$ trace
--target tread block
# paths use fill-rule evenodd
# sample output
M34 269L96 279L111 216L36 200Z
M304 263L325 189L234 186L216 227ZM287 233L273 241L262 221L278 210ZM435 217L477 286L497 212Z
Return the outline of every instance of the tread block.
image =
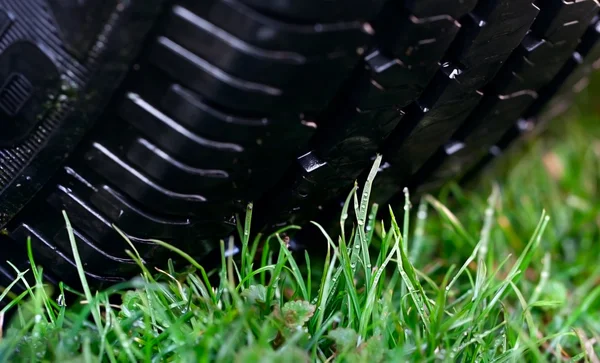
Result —
M230 193L229 200L235 188L234 177L244 177L248 170L242 169L234 172L217 169L207 169L191 166L166 152L143 136L130 125L124 125L119 131L118 135L105 135L108 137L97 136L101 139L106 140L103 144L106 148L113 150L118 157L124 160L166 188L176 192L189 193L211 194L215 201L222 193Z
M534 91L521 91L516 93L508 95L490 95L485 97L477 108L456 134L455 137L464 142L470 147L488 147L495 144L514 124L524 112L535 100L539 96Z
M397 149L387 156L394 165L403 161L411 164L408 170L411 174L417 171L420 166L429 158L435 149L434 145L449 139L452 135L466 119L482 98L482 93L475 91L465 91L456 80L451 77L451 70L447 71L442 68L429 88L418 101L419 107L414 109L412 117L417 120L414 127L405 135L400 134L398 139L390 139L390 148Z
M269 132L265 130L272 127L273 123L280 121L276 118L262 117L244 117L224 112L210 105L195 93L178 84L174 84L169 87L160 103L161 108L166 114L180 122L183 126L188 128L194 132L216 140L221 140L241 144L252 144L254 140L262 137Z
M122 260L123 262L129 258L125 252L128 247L127 243L112 227L111 222L87 204L83 200L73 193L72 189L66 187L62 185L57 185L57 191L48 197L48 203L54 207L58 213L64 209L68 214L69 218L73 225L94 239L98 246L89 246L84 248L86 255L91 255L95 252L101 250L99 246L104 246L104 252L106 255L113 256L115 260ZM63 247L66 251L70 250L67 240Z
M572 1L554 0L545 0L541 5L541 12L532 26L532 30L537 36L553 43L569 42L572 43L578 40L600 8L595 0L576 0Z
M477 0L404 0L404 6L414 15L418 17L433 17L441 14L445 14L457 19L473 10L477 3Z
M82 247L88 255L103 254L95 258L108 258L114 262L135 264L124 251L130 247L125 240L113 227L113 223L117 223L119 219L111 219L95 207L89 200L100 191L80 174L71 168L67 168L67 175L47 199L48 203L58 212L65 210L68 214L71 222L80 231L85 243ZM145 258L154 254L158 246L145 240L145 236L133 235L127 226L119 226L140 252L141 256ZM69 243L58 236L54 241L66 243L61 245L66 251L70 251ZM54 225L62 225L61 221L57 220ZM48 231L48 227L41 231Z
M235 188L229 174L225 171L216 169L202 169L191 166L177 160L144 138L137 138L131 145L127 152L127 159L133 164L153 178L162 182L164 186L178 192L187 193L192 193L201 190L215 194L230 194L224 198L228 199L235 194Z
M338 114L338 118L330 120L326 129L321 131L313 142L316 148L298 158L290 180L292 185L290 189L272 196L272 205L285 218L299 218L303 214L309 215L320 207L315 203L326 203L350 186L371 163L382 141L388 137L402 119L404 113L397 109L382 110L365 112L358 110Z
M493 87L497 92L506 93L514 93L521 90L532 89L539 89L552 80L554 76L568 59L575 46L570 44L566 47L557 46L542 39L537 39L530 33L526 37L519 48L514 52L505 65L500 71L494 82Z
M419 172L419 179L424 181L424 188L432 185L437 185L441 182L456 178L471 168L487 154L492 146L496 144L513 125L533 102L538 95L530 90L510 95L489 95L484 98L476 109L455 134L450 142L438 151Z
M231 219L200 221L187 218L177 219L152 214L134 205L124 196L107 185L102 185L96 194L92 195L90 199L91 203L113 221L120 228L143 239L155 239L168 240L177 245L183 241L191 238L193 242L201 243L201 238L219 236L223 237L232 232L235 227L235 221Z
M320 103L327 102L336 92L345 75L356 63L358 59L358 54L324 54L320 56L307 57L297 52L265 50L246 43L226 32L220 28L180 6L175 6L166 25L165 36L192 52L212 65L233 76L248 81L267 85L275 87L292 96L308 103L315 99L320 99ZM326 77L330 82L324 83L319 81ZM313 89L308 98L306 88Z
M237 158L249 157L250 151L236 144L209 140L190 131L160 111L137 95L129 93L119 112L121 117L130 123L164 150L178 157L194 166L210 169L230 169L236 162Z
M511 144L532 130L535 126L533 122L523 119L519 119L516 124L512 126L496 144L490 148L488 152L480 161L476 163L474 167L470 168L461 179L461 181L466 181L478 174L488 165L494 160L501 156Z
M593 48L597 47L598 41L600 38L600 11L592 20L588 26L579 43L576 50L584 56L591 52Z
M127 163L101 144L95 142L84 157L88 165L115 185L119 185L124 192L135 200L156 212L177 215L191 215L207 217L211 216L216 217L223 214L227 210L231 210L231 205L226 203L217 205L208 201L206 197L196 194L177 193L163 187Z
M137 136L121 142L128 145L122 156L130 161L145 174L169 190L180 193L210 195L212 202L232 199L231 191L234 196L244 196L246 200L252 200L274 181L270 180L283 173L287 162L306 144L316 131L314 122L303 120L303 115L281 115L277 122L271 122L267 119L249 118L233 118L208 106L192 93L180 87L172 87L163 102L167 112L176 115L178 119L185 120L186 128L137 96L131 94L122 106L121 117L129 121L145 135L146 146L140 144ZM186 125L196 125L196 128L209 129L211 125L217 131L221 124L226 124L231 133L225 136L221 127L221 137L228 138L242 133L248 128L256 135L256 139L247 139L248 147L233 143L209 140L188 129ZM123 149L121 143L113 144L113 150ZM263 129L266 122L269 131L257 132L255 128ZM127 133L124 129L119 138L125 138ZM261 161L269 159L271 163L265 164ZM272 153L272 149L278 149L277 155ZM205 119L209 124L201 125ZM174 178L177 174L182 178ZM246 138L251 135L240 136Z
M180 4L196 14L234 36L257 47L265 49L295 51L306 56L328 54L349 54L356 53L356 49L366 46L370 36L365 29L363 22L357 21L311 24L291 24L260 14L249 7L236 0L181 0Z
M117 157L129 163L135 168L162 186L175 192L191 194L198 193L203 195L210 194L213 201L224 199L231 199L234 194L239 192L238 180L248 177L249 171L240 165L233 171L226 171L218 169L208 169L191 166L168 153L146 138L130 125L123 125L117 135L96 135L100 139L105 140L104 147L113 151Z
M563 66L578 46L578 40L583 37L583 49L587 49L595 43L597 31L592 30L586 33L590 26L594 12L575 12L569 14L569 35L574 39L551 41L537 36L534 31L530 31L499 73L498 83L495 87L498 92L505 93L512 93L526 89L539 89L552 81ZM590 8L589 4L594 2L581 2L569 5L564 9L569 9L575 4L584 4L586 8ZM588 34L587 38L584 33ZM586 26L578 26L584 24Z
M276 117L240 116L222 111L210 105L195 93L177 84L170 86L160 102L161 108L164 112L195 133L216 140L238 144L260 146L264 148L271 147L281 149L290 149L290 146L303 145L315 132L315 128L308 126L301 114L280 115Z
M235 187L240 193L245 195L245 200L254 200L272 185L285 171L290 159L301 152L310 139L316 134L318 126L306 113L287 113L272 117L246 116L236 116L214 108L193 92L178 85L171 85L160 103L163 110L195 133L217 140L236 143L245 146L244 152L232 168L226 169L226 163L217 164L216 167L229 173ZM251 150L252 158L247 156ZM195 165L188 161L187 165ZM277 149L277 154L271 151Z
M141 238L150 238L171 239L175 236L185 234L176 232L177 229L186 230L190 228L192 223L188 218L176 219L167 219L152 215L134 206L122 195L109 186L102 184L90 198L90 202L119 227L128 231L128 233L137 235Z
M35 262L40 265L48 269L52 266L51 270L55 274L57 279L71 286L76 286L80 285L76 265L74 261L64 253L57 248L51 241L27 224L20 224L11 234L15 238L23 241L31 237L32 248ZM124 281L124 279L107 276L101 276L85 271L85 276L94 283L98 283L107 282L112 283Z
M314 142L316 146L316 153L321 156L324 160L330 164L334 163L341 166L363 159L372 157L377 152L379 145L396 127L405 113L397 109L386 109L388 110L371 111L367 112L355 111L347 116L345 115L336 120L332 120L316 137Z
M215 248L208 238L223 238L231 233L235 227L235 218L229 217L220 219L210 218L206 220L201 220L184 217L176 218L152 213L135 204L126 197L101 181L102 180L89 180L94 186L94 193L89 196L89 201L98 211L102 213L120 229L129 235L137 236L131 241L138 243L138 249L143 252L143 256L146 261L152 263L163 263L166 250L159 248L149 240L158 239L169 243L182 249L191 251L198 257L203 256Z
M435 170L439 161L447 156L443 151L432 153L435 148L422 148L426 143L420 139L430 134L438 143L447 141L450 137L469 116L480 102L481 94L474 91L490 82L514 49L518 46L540 10L528 0L499 0L494 1L479 2L473 11L468 17L463 18L462 27L448 51L440 71L436 76L439 80L432 82L431 88L426 91L417 103L421 105L421 110L428 109L422 119L417 115L414 120L408 122L411 128L395 132L395 137L406 142L407 152L415 152L414 157L394 152L394 136L388 146L398 164L398 169L391 160L376 183L380 184L375 188L382 191L373 197L382 202L399 193L404 186L415 187L431 170ZM442 128L439 132L445 133L445 137L440 137L435 128L428 130L433 124ZM424 183L437 183L439 179L432 177ZM438 118L444 119L444 116L451 118L442 122L434 121ZM415 133L414 143L409 140L411 133ZM431 120L435 122L428 127L426 122ZM427 114L431 115L431 119L427 120ZM453 164L447 167L452 170ZM420 133L424 134L416 137Z
M412 187L416 180L422 180L423 169L434 168L437 159L444 157L435 151L435 145L442 146L469 116L480 102L482 94L476 91L491 80L515 47L519 44L540 10L528 0L499 0L478 3L473 12L463 19L462 28L449 49L441 68L436 74L434 79L416 103L421 107L412 107L406 118L406 128L397 130L384 146L383 153L387 163L375 181L374 198L377 202L383 203L399 193L405 185Z
M404 85L415 90L415 97L419 95L434 75L442 59L457 35L461 26L456 17L466 14L471 8L468 3L466 7L456 6L457 1L442 1L433 13L425 15L411 14L398 2L390 1L375 24L377 38L383 53L387 55L397 63L391 70L396 69L396 72L387 72L381 76L374 79L385 88L392 88L384 79L389 79L396 87ZM418 12L426 8L431 11L430 4L423 4L409 1L407 5ZM447 11L451 6L453 10L450 15ZM393 63L387 62L386 69Z
M447 60L460 66L456 73L455 77L465 88L478 89L490 81L514 49L518 46L536 17L540 10L529 0L498 0L479 2L472 15L465 20L461 30L449 52Z
M466 119L482 98L482 93L464 89L455 79L451 78L452 67L442 68L435 77L430 86L421 97L418 102L419 106L412 107L407 113L406 126L398 129L387 141L382 152L388 167L383 170L374 183L374 197L376 201L384 202L397 193L401 191L411 176L415 174L435 152L436 146L440 146L447 141Z
M266 203L266 210L276 210L277 212L272 216L275 220L266 221L274 226L283 225L302 219L310 215L315 210L320 208L319 203L325 202L325 200L320 200L319 197L335 197L333 192L326 189L326 185L335 185L338 180L334 170L324 161L312 151L297 158L297 159L288 175L285 179L290 187L283 190L278 190L270 194L262 200Z
M343 116L329 124L327 130L322 130L315 141L315 153L334 171L338 181L333 185L327 185L326 188L338 189L353 182L365 168L368 168L380 145L400 123L404 113L396 109L364 112L357 111Z
M578 52L573 52L567 61L552 80L538 91L540 95L531 107L527 110L523 116L526 118L537 117L537 115L546 104L560 89L564 89L568 93L569 87L573 90L576 88L575 85L583 80L587 79L587 75L591 72L591 67L582 64L583 60L581 56ZM569 101L566 93L563 98L559 103L564 105L564 101ZM569 78L573 83L568 83ZM572 79L571 75L577 77Z
M74 228L73 233L77 244L79 255L84 263L86 270L96 275L114 277L118 278L124 276L131 275L139 271L139 267L134 260L128 259L118 258L108 254L98 247L86 236ZM71 251L70 240L66 228L62 228L53 238L54 243L70 258L74 258ZM122 249L130 249L128 245Z
M599 17L595 17L583 36L581 41L575 52L573 52L568 60L558 73L554 79L540 91L540 97L526 112L525 117L530 118L536 118L538 113L542 110L547 103L553 98L562 100L561 105L557 105L559 109L585 86L593 70L600 68L600 64L596 61L600 58L600 36Z
M356 20L354 19L368 20L374 17L382 7L384 0L331 0L327 1L317 0L291 1L267 0L240 0L240 1L257 10L276 15L289 19L300 21L326 22L345 21Z
M489 82L515 47L519 44L539 10L529 0L499 0L488 2L481 2L466 19L470 19L471 23L463 26L456 36L440 37L434 41L426 41L418 45L425 47L428 43L448 48L451 55L442 70L447 84L450 79L455 89L454 94L449 93L443 104L456 106L456 121L447 131L448 139L475 107L481 96L474 91ZM403 107L419 96L421 89L434 75L446 49L442 49L433 57L411 58L415 51L408 43L406 50L401 46L392 54L389 49L395 38L389 37L382 47L375 48L366 56L367 76L363 73L354 74L354 83L347 84L342 88L349 89L346 102L357 106L358 111L379 111L391 106ZM299 158L295 171L288 174L285 190L292 184L292 189L272 198L268 195L269 204L296 218L308 208L315 210L315 199L320 201L330 196L335 197L336 183L340 185L340 177L332 161L321 155L315 150ZM407 15L397 3L390 2L384 10L384 15L373 23L377 35L383 29L391 29L398 24L392 21ZM404 71L419 72L418 67L424 67L422 82L416 81ZM398 133L403 134L403 128L411 129L411 117L406 117L399 125ZM426 39L422 34L410 34L400 33L399 37L406 36L411 42ZM450 16L444 15L427 19L431 25L438 21L454 19ZM397 189L401 181L389 179L388 184ZM388 162L382 165L383 173L394 168ZM434 33L442 29L451 29L440 27L443 22L429 29ZM329 108L339 113L339 104L335 102ZM406 57L411 66L405 66L401 57ZM466 94L470 94L470 103L465 103ZM416 101L427 103L428 99ZM442 107L440 102L434 107ZM430 111L433 116L438 111ZM324 115L329 119L330 113ZM446 140L440 140L440 145Z
M382 33L378 39L384 49L397 58L407 67L412 68L417 68L426 65L436 64L443 56L458 32L461 26L453 17L443 14L425 18L419 18L413 15L406 14L398 20L386 19L380 20L385 24L394 28L388 29L382 25L382 29L375 28ZM392 10L385 13L390 17L399 17Z
M403 86L406 82L406 78L410 76L410 69L403 64L400 60L385 55L384 52L378 49L374 49L365 56L366 68L371 71L371 76L376 83L382 87L389 89Z
M385 109L397 107L401 108L409 105L423 90L427 81L423 79L419 80L418 75L415 75L416 71L406 66L398 59L393 59L383 54L381 50L375 49L365 57L367 73L361 78L357 82L355 86L357 103L358 108L364 111L380 109ZM437 62L430 67L432 75L437 67Z
M376 80L369 77L359 79L353 90L354 94L352 96L358 109L365 112L384 109L397 108L401 108L410 104L418 94L418 88L410 84L404 84L400 86L391 88L385 88L379 84Z
M600 58L600 50L598 22L600 18L595 14L576 49L550 82L539 91L539 97L527 110L519 121L508 130L480 161L463 176L463 181L470 179L488 165L523 135L531 130L537 124L550 120L563 111L570 100L585 84L591 71L595 67L600 68L596 61ZM582 23L570 21L570 25L566 23L562 26L573 26L569 31L561 29L564 34L571 36L575 30L580 33L582 29L576 30ZM575 12L569 14L573 20L573 16L589 20L588 14ZM570 7L575 3L564 3L558 5ZM596 7L586 3L584 6ZM597 8L592 12L597 14ZM542 16L540 21L545 21ZM558 102L550 102L555 99ZM568 46L566 42L561 43ZM543 110L547 104L547 109Z
M246 65L245 62L252 62L249 68L255 67L264 68L262 61L271 66L286 66L290 68L308 63L309 58L295 51L262 49L239 38L182 6L176 5L171 10L165 26L165 35L205 59L224 62L216 65L234 70L239 67L227 67L228 62L235 61L237 56L241 58L238 65ZM223 55L223 59L217 59L218 54L225 51L230 53ZM253 73L248 76L261 76Z
M249 81L233 76L227 73L198 56L167 37L160 36L156 41L150 52L149 57L150 62L163 70L177 81L219 104L233 106L240 109L252 111L258 111L262 109L271 108L273 104L281 103L282 89L263 84Z

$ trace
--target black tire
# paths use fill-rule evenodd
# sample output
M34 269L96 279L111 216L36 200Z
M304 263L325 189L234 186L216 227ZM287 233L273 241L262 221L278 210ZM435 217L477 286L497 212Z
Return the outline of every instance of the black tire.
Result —
M1 0L0 5L0 114L0 196L2 261L9 260L22 270L28 268L25 239L30 236L36 262L44 266L47 280L77 285L77 275L61 211L65 209L74 227L80 253L91 283L116 282L139 271L125 253L127 246L112 224L126 233L149 265L164 262L167 254L148 240L157 238L174 244L201 258L219 245L215 242L233 232L236 214L254 200L258 226L266 228L323 217L363 175L378 151L386 159L374 188L376 202L393 201L404 187L420 193L478 170L538 122L550 99L568 100L582 85L600 58L598 8L596 1L526 0L301 0L133 0L129 1ZM0 285L7 285L17 274L3 262L0 266Z

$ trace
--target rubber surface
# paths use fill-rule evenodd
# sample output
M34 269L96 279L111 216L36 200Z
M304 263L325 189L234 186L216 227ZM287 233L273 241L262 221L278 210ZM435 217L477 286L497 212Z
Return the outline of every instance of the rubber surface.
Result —
M374 190L377 203L396 202L405 186L418 193L433 189L450 179L465 178L481 169L521 136L560 110L581 87L600 59L598 3L594 1L528 0L365 0L339 1L174 0L89 1L1 0L0 5L0 114L0 196L2 261L9 259L19 270L28 268L25 240L30 236L36 262L44 266L47 280L78 285L74 262L61 211L68 213L90 282L98 286L130 277L139 270L124 251L129 247L118 231L126 235L149 265L162 264L170 255L150 240L160 239L173 244L210 264L210 254L235 228L235 217L250 200L255 202L256 226L269 229L312 219L327 220L356 179L362 179L377 152L385 156ZM17 274L8 265L0 263L0 285L7 285Z

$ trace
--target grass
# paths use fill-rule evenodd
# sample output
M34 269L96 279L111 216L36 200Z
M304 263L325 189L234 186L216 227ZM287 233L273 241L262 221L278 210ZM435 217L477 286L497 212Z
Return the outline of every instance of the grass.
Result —
M370 183L351 192L340 215L341 227L351 220L355 230L343 229L339 236L331 236L323 229L322 242L329 246L324 260L291 254L282 230L269 236L251 234L252 205L238 229L242 243L241 262L225 257L230 241L221 241L222 261L220 270L206 271L182 251L157 241L188 259L191 267L189 271L175 271L170 263L163 270L150 271L140 262L140 277L102 292L90 291L77 259L84 290L77 301L66 301L62 284L56 292L44 285L41 268L17 272L26 285L25 274L33 274L35 283L1 312L0 361L119 362L123 361L168 362L262 362L341 361L348 362L419 361L478 362L539 361L598 362L600 331L600 252L599 235L600 141L591 119L554 130L554 135L569 135L557 141L552 136L528 145L526 152L505 159L499 169L510 167L502 184L486 177L467 193L454 185L447 186L437 197L427 196L416 206L405 203L403 216L396 218L391 210L379 223L375 218L379 206L369 204ZM15 312L10 322L3 319L7 308ZM141 261L131 243L130 257ZM73 252L77 256L77 245L72 241ZM9 286L0 297L7 299Z

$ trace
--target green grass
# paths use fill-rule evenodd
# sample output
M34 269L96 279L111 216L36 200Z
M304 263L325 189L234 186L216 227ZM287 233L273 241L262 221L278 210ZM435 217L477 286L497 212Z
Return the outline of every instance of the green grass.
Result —
M498 169L508 168L501 183L488 176L467 192L451 184L436 197L427 196L417 205L404 205L410 212L397 219L393 213L380 213L387 217L376 223L377 207L368 203L370 183L351 192L339 218L342 226L351 218L356 230L344 229L339 236L330 236L324 229L321 242L330 246L325 261L306 256L307 264L296 262L280 232L269 236L254 236L249 229L252 211L251 205L238 230L243 242L241 262L223 257L220 270L206 271L182 251L166 245L190 261L191 270L175 272L171 263L159 271L149 271L140 263L140 277L100 293L89 290L77 259L84 290L79 301L65 301L62 286L55 292L45 286L39 269L19 274L33 274L37 283L16 299L8 309L17 309L12 320L5 321L1 312L0 361L96 362L147 361L291 362L312 361L378 362L389 361L447 362L568 361L598 362L600 331L600 201L600 141L597 126L585 119L566 128L557 127L546 139L527 145L526 151L505 159ZM139 257L131 244L130 256L139 261ZM220 250L225 251L230 241L222 241ZM218 285L210 285L216 273ZM7 299L8 288L0 298Z

